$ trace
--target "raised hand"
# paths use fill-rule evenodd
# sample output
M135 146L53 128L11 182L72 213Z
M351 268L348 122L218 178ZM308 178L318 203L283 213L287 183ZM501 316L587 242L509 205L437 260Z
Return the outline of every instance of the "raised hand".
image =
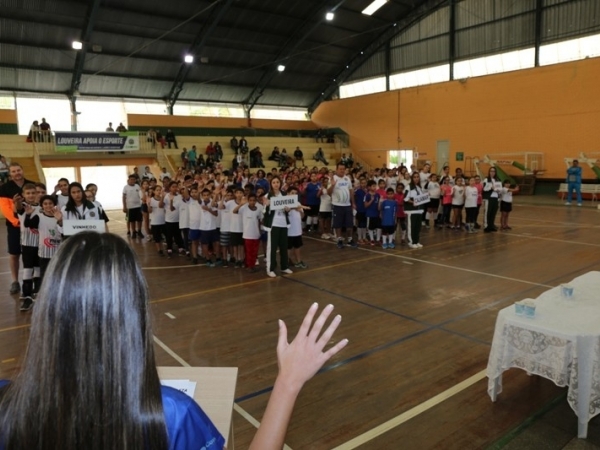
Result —
M53 211L54 218L59 222L63 219L63 216L61 211L59 207L55 207Z
M341 322L341 315L336 315L323 333L321 333L329 316L334 309L333 305L327 305L313 324L313 320L318 310L318 304L314 303L309 309L296 336L292 342L288 344L286 324L279 320L279 336L277 348L279 371L279 377L294 388L300 389L309 379L313 377L324 364L348 344L348 339L343 339L326 351L323 351Z

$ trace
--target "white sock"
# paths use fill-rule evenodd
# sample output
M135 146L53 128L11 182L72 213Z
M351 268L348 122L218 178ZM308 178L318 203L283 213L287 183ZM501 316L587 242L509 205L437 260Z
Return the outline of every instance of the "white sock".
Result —
M376 230L377 234L377 241L380 241L381 239L382 230L380 229L378 229Z
M368 230L368 233L371 241L374 241L374 230Z

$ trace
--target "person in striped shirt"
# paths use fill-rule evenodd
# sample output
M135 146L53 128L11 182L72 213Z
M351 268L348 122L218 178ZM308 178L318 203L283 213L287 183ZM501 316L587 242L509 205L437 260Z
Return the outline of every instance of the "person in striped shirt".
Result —
M62 222L63 216L61 212L57 207L56 199L52 196L47 195L40 198L41 208L37 213L32 206L28 205L25 208L25 218L24 222L26 227L38 230L39 236L38 252L40 269L40 281L43 281L44 275L52 257L55 255L62 240Z
M33 299L35 294L39 288L40 282L39 274L40 272L38 252L39 236L37 228L30 228L25 226L26 207L30 207L35 215L38 213L40 208L36 200L36 185L32 183L28 183L23 186L22 195L15 199L14 207L14 211L19 219L20 227L20 235L21 251L23 266L23 278L20 311L29 311L33 305Z

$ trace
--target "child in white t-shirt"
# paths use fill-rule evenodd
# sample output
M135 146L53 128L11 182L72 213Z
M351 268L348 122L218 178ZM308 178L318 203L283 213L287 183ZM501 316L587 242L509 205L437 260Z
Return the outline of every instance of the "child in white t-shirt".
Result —
M475 226L476 219L477 215L477 204L479 195L479 191L476 185L476 180L474 176L469 179L469 185L465 189L465 203L466 217L467 233L476 233Z
M165 231L165 221L164 198L162 187L156 185L154 189L150 188L147 200L150 226L158 255L164 255L162 248L163 235Z
M501 229L503 231L512 229L508 224L509 215L512 210L513 193L519 191L519 187L512 188L509 180L504 180L503 187L500 193Z
M290 210L288 215L290 224L288 231L288 255L291 251L293 258L288 257L290 264L294 264L298 268L307 268L308 266L302 261L300 248L303 246L302 235L302 219L304 216L304 208L309 209L311 207L305 207L301 205L296 208ZM295 186L288 190L288 195L298 195L298 190Z
M233 211L234 216L236 214L242 218L244 247L245 251L245 260L246 270L252 273L257 272L260 270L256 265L261 234L261 223L263 215L263 206L257 203L257 198L255 194L250 194L242 200L242 204L235 207Z
M329 181L329 177L323 177L321 181L322 186L318 194L319 199L320 197L319 216L321 225L321 229L323 233L321 237L323 239L330 239L331 237L332 205L332 201L331 197L328 193Z
M198 264L198 251L200 239L201 208L199 202L199 191L197 187L193 187L190 191L191 200L188 205L189 224L190 228L189 233L189 240L191 244L192 264L194 265Z

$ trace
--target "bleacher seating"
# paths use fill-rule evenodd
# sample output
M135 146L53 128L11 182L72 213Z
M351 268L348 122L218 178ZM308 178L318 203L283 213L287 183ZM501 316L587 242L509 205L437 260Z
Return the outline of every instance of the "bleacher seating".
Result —
M328 168L334 168L336 161L340 156L337 151L335 143L325 143L317 142L312 138L274 137L246 137L248 144L250 150L256 147L260 147L261 152L264 165L267 170L278 166L277 162L267 160L275 146L279 147L280 151L285 148L289 156L293 156L294 151L298 146L303 152L305 165L308 167L324 167L323 163L314 161L313 156L319 147L321 147L329 164ZM232 161L234 157L234 152L230 147L229 141L231 138L224 139L222 136L178 136L177 139L179 149L165 147L165 151L170 161L175 167L181 166L181 161L180 154L183 147L189 149L195 144L199 154L205 154L206 146L211 142L219 142L223 150L223 161L225 167L230 167ZM236 136L239 141L241 136Z
M588 199L593 201L597 200L598 195L600 195L600 184L581 184L581 194L583 199ZM565 200L567 193L568 187L568 183L561 183L557 192L561 200Z

